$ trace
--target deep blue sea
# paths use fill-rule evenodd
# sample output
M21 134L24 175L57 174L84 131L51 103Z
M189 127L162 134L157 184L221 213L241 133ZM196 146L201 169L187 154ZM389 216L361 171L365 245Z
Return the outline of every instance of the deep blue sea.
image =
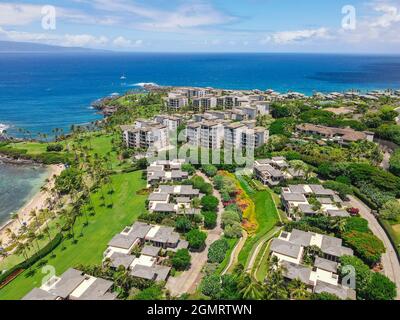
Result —
M315 91L343 91L356 88L364 90L390 88L400 88L400 56L321 55L313 54L153 54L149 53L133 54L102 53L90 54L0 54L0 123L9 125L11 133L16 133L16 128L23 128L33 132L50 133L54 127L67 129L73 124L81 124L100 118L89 106L92 101L113 93L122 93L137 87L138 83L152 82L162 85L175 85L208 86L219 88L244 89L272 89L282 92L293 90L309 94ZM126 81L119 80L123 74L127 77Z

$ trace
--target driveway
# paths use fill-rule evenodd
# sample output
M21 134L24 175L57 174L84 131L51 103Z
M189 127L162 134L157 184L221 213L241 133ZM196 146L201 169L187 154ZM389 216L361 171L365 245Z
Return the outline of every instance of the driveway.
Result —
M201 252L195 252L191 253L191 260L192 264L189 270L185 271L177 277L170 277L166 285L172 296L179 296L185 293L189 293L190 294L195 292L203 277L202 270L208 259L208 251L211 244L220 239L223 233L223 229L221 227L221 220L224 209L222 202L220 193L216 190L214 190L213 195L219 199L217 226L212 230L208 231L208 236L206 240L206 248ZM206 182L211 183L210 179L200 172L196 172L197 175L202 177Z
M372 213L370 208L361 201L355 197L349 196L350 201L349 202L350 206L355 207L360 209L360 213L361 217L365 219L369 222L369 226L374 235L381 239L384 244L386 251L382 256L382 262L384 270L384 274L394 282L396 283L397 289L397 298L399 301L400 295L400 266L395 250L392 245L388 237L385 232Z

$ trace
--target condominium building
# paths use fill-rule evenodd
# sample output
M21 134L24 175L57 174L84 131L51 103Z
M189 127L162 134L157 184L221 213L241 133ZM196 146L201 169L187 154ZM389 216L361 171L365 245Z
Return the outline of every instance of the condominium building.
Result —
M260 147L266 143L269 137L269 132L265 128L259 127L253 127L252 123L240 122L235 122L225 126L224 131L224 138L225 148L232 149L255 149Z
M217 98L212 96L203 96L205 97L193 98L192 101L192 106L193 110L197 112L202 111L208 111L212 109L215 109L217 105Z
M166 150L169 146L169 131L167 126L158 123L152 122L144 122L138 121L133 125L124 125L120 127L123 134L123 138L124 142L128 148L145 149L151 148L157 150Z
M157 122L167 127L169 131L176 132L178 128L182 123L182 118L178 116L164 115L159 115L154 118L154 120Z
M168 97L164 98L164 101L166 108L175 111L177 111L183 108L188 106L189 101L187 97L181 94L174 93L170 93L169 92Z
M221 122L213 121L203 121L200 125L200 143L201 147L206 148L212 149L216 150L221 148L224 137L224 126Z
M187 124L186 131L186 138L189 145L194 146L200 146L201 136L201 124L198 122L191 122Z

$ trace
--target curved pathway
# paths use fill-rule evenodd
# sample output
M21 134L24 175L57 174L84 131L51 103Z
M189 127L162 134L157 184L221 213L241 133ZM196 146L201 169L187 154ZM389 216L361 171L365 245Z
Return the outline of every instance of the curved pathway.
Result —
M357 198L353 196L349 196L349 204L353 207L360 208L360 216L368 221L370 228L374 235L381 239L384 244L386 251L382 256L382 262L384 270L384 274L389 278L396 284L397 288L397 299L400 300L400 265L394 248L387 235L377 220L371 212L370 208Z
M243 229L242 236L231 253L230 260L228 264L222 273L222 275L224 275L237 263L239 254L243 247L246 241L248 236L247 231L246 233Z

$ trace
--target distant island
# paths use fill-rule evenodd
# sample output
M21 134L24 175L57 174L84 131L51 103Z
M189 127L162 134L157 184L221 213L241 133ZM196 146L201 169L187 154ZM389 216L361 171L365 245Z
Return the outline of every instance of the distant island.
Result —
M109 52L106 50L98 50L79 47L67 47L50 45L33 43L27 42L1 41L0 42L0 53L31 53L29 52L36 53L84 53L105 52Z

